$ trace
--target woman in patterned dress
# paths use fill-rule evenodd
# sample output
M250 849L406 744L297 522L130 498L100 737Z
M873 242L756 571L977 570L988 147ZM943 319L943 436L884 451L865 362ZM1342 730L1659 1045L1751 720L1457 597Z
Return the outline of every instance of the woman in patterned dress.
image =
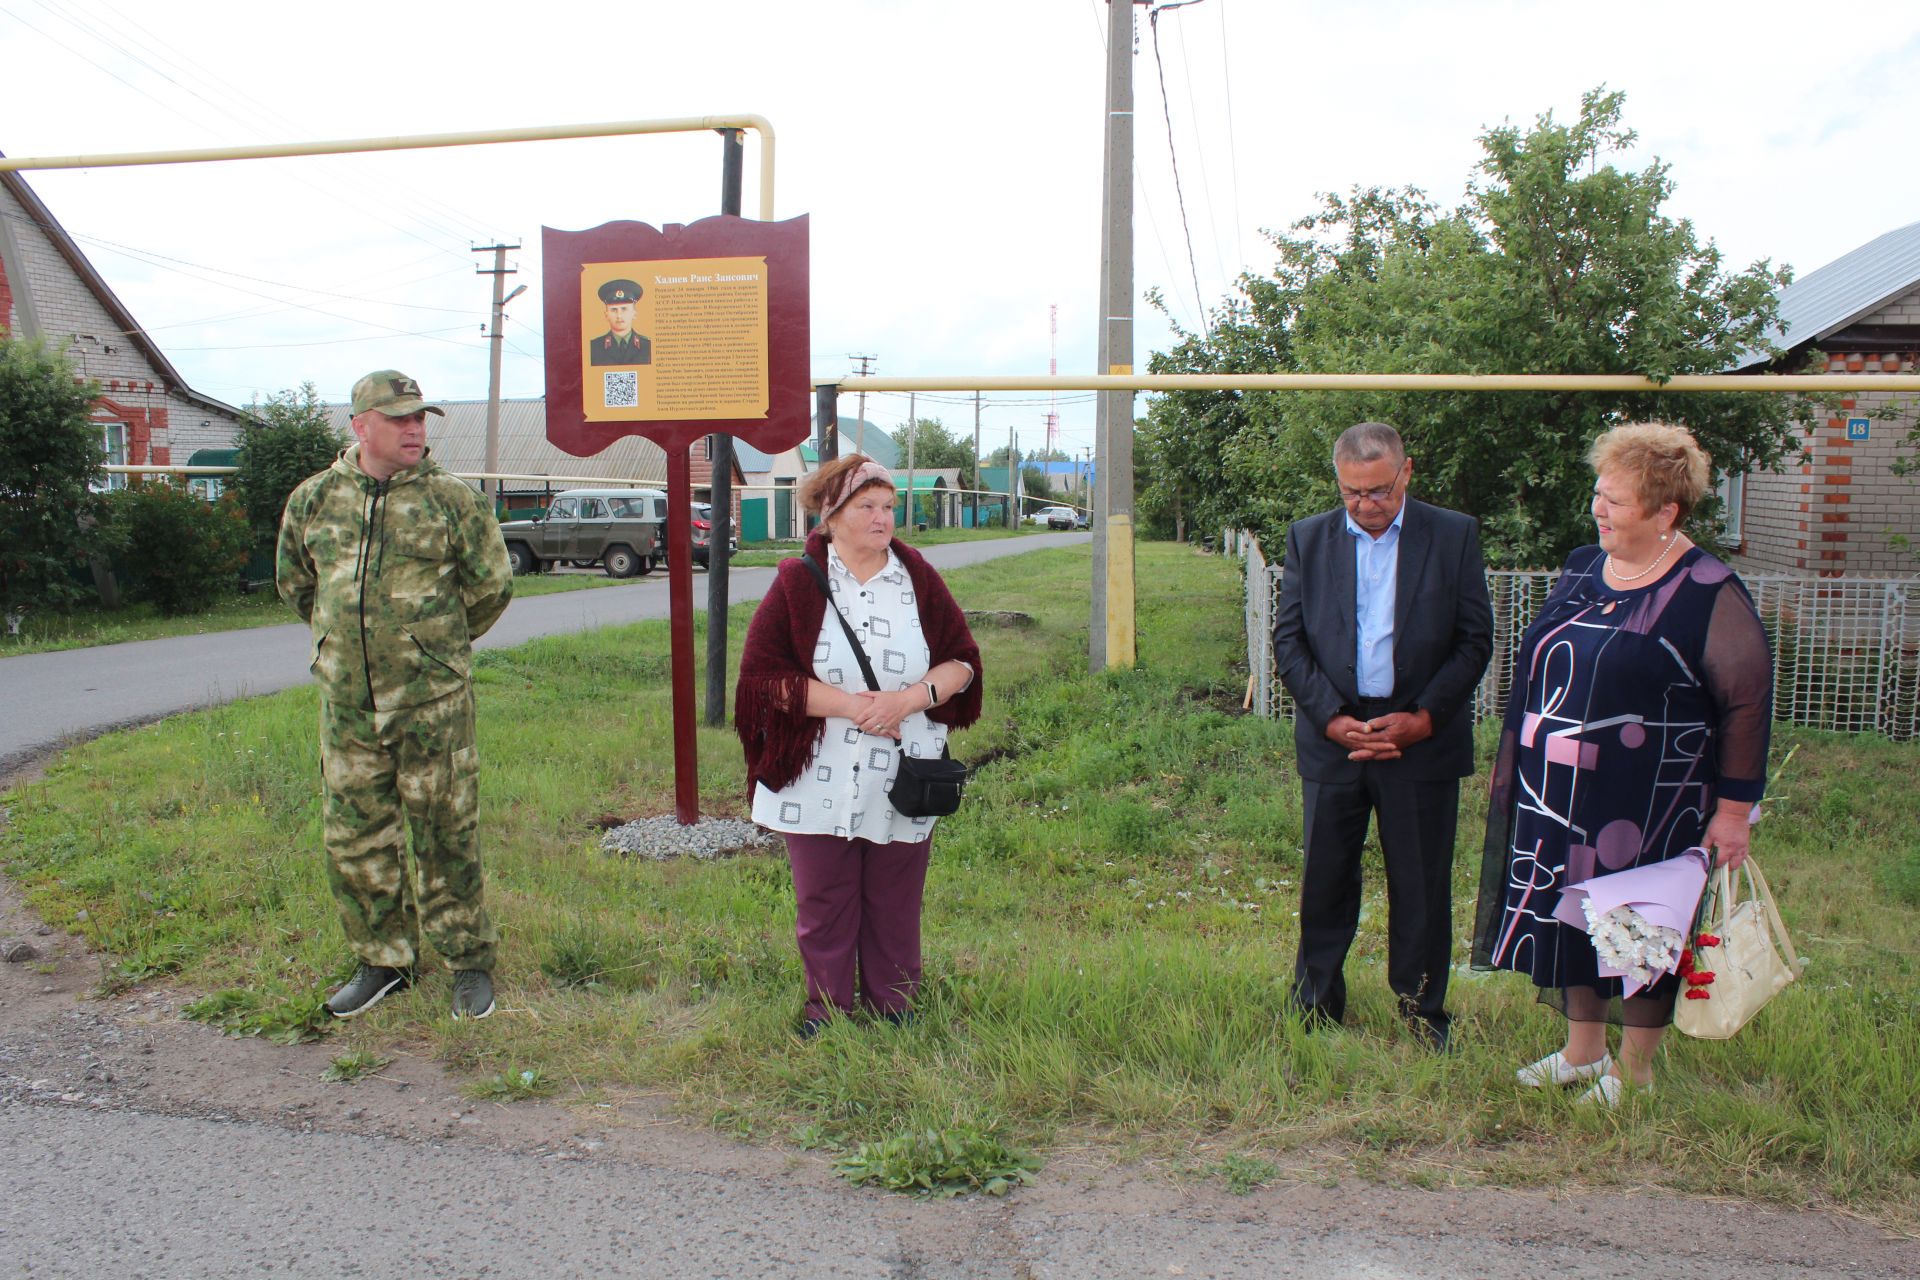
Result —
M1524 972L1568 1021L1563 1047L1516 1073L1524 1086L1588 1084L1583 1101L1614 1107L1629 1090L1651 1091L1655 1051L1672 1016L1679 981L1671 974L1627 999L1620 979L1601 977L1591 938L1552 916L1566 885L1600 874L1672 858L1697 845L1713 850L1718 863L1736 867L1748 855L1750 814L1762 795L1771 715L1772 665L1766 636L1746 588L1724 563L1694 544L1680 527L1709 487L1710 460L1687 430L1666 424L1615 427L1597 440L1588 458L1597 475L1592 506L1599 544L1572 552L1552 593L1521 642L1492 785L1473 957L1474 968ZM1608 1023L1622 1024L1618 1057L1608 1053Z
M922 900L935 818L902 816L888 800L901 756L939 757L949 731L977 721L981 706L980 655L964 616L940 576L914 549L894 539L896 487L888 470L861 454L851 454L820 468L799 485L800 501L821 519L799 558L784 560L748 631L737 688L735 722L745 753L753 821L785 836L795 885L798 943L805 971L807 999L799 1034L810 1039L830 1017L864 1009L896 1024L906 1019L920 980ZM835 607L851 627L883 688L870 690L845 628L825 612L828 599L807 560L825 574Z

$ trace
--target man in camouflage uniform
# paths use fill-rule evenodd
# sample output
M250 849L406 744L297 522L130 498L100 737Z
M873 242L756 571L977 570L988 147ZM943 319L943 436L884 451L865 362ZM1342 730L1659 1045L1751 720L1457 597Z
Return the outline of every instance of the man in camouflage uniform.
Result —
M486 501L427 457L424 415L443 411L425 403L416 381L387 369L362 377L353 389L351 426L357 439L328 469L306 480L289 496L278 537L277 591L313 629L312 670L322 689L321 732L325 839L329 878L359 970L326 1004L335 1017L353 1017L413 982L417 939L422 929L454 972L453 1016L484 1018L495 1009L491 976L497 936L485 910L477 834L477 779L471 643L495 622L511 598L511 572L501 533ZM413 853L411 874L405 850L410 826Z

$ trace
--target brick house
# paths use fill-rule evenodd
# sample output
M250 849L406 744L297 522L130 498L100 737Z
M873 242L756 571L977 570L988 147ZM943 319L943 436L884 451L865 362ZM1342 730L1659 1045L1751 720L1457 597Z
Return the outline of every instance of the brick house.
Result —
M238 409L193 391L18 172L0 172L0 327L15 337L43 340L50 349L62 351L83 375L98 381L102 392L92 407L108 462L125 464L181 464L198 449L231 447L237 442L246 416ZM123 487L126 477L113 476L112 487Z
M1801 437L1808 461L1790 462L1776 473L1751 473L1734 481L1723 493L1728 499L1728 543L1739 547L1732 563L1744 572L1797 572L1857 576L1908 575L1920 571L1920 481L1892 473L1891 463L1907 453L1903 440L1916 421L1916 394L1868 391L1850 395ZM1782 333L1772 335L1787 354L1779 360L1751 359L1741 371L1757 372L1798 370L1810 350L1824 354L1828 373L1914 373L1920 349L1920 222L1881 236L1795 281L1779 294ZM1865 440L1847 421L1868 419Z

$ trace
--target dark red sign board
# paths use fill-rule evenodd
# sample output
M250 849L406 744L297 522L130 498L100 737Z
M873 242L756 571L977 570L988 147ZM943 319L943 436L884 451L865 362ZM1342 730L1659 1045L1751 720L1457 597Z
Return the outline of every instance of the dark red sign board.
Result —
M634 221L614 222L579 232L542 228L548 438L555 446L580 457L595 455L626 435L641 434L672 454L710 433L725 432L766 453L779 453L807 439L812 430L807 216L777 223L720 215L662 229Z
M699 820L691 589L690 446L704 436L724 432L772 455L805 441L812 429L808 284L808 218L769 223L725 215L661 229L628 220L574 233L543 228L548 440L580 458L597 454L627 435L641 435L663 448L667 461L669 591L677 814L683 825Z

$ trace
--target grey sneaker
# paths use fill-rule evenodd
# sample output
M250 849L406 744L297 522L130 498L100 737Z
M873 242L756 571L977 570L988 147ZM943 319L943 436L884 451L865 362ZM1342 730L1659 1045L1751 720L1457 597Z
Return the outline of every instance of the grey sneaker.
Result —
M329 997L324 1006L334 1018L350 1019L372 1008L391 992L406 989L412 984L413 976L409 970L367 964L362 963L352 979Z
M452 1015L455 1020L467 1018L480 1019L491 1015L496 1009L491 975L485 970L463 970L455 973L453 986Z

